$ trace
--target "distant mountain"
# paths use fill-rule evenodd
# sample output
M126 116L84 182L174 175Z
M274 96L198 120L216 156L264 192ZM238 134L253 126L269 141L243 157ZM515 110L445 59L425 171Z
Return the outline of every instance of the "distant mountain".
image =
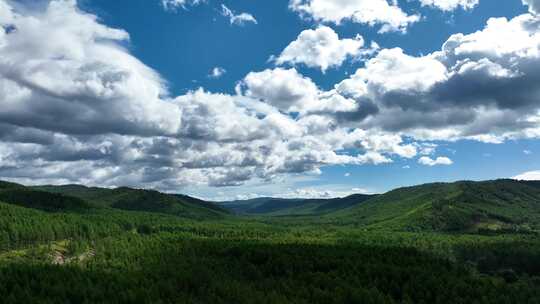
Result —
M467 181L452 183L437 183L397 189L370 199L361 204L327 215L327 219L338 219L342 222L376 228L384 228L415 231L420 230L443 231L469 231L473 232L484 231L519 231L538 230L540 226L540 183L514 180L495 180L497 181L473 182Z
M189 196L180 194L174 194L172 195L183 201L186 203L198 206L201 206L222 213L229 213L229 210L226 209L213 202L206 201Z
M0 201L7 203L50 212L69 211L80 211L94 209L110 208L124 210L167 214L195 218L210 218L221 217L229 212L212 203L181 195L166 194L151 190L142 190L123 187L115 189L88 187L77 185L53 186L39 186L27 187L17 184L4 182L0 182Z
M355 194L344 198L324 199L301 199L263 198L259 198L247 200L241 200L218 203L223 207L230 210L236 214L255 215L282 216L293 215L317 215L335 212L349 207L354 206L374 197L374 195Z
M196 219L208 219L225 217L229 211L241 215L280 217L310 217L313 222L319 221L372 229L382 229L406 231L483 232L517 232L540 231L540 182L508 180L476 182L465 181L453 183L435 183L397 189L381 195L368 195L358 194L343 198L327 199L295 199L261 198L243 201L224 202L217 204L178 194L167 194L156 191L135 189L123 187L114 189L94 188L76 185L27 187L12 183L0 182L0 202L50 212L87 212L96 209L113 209L166 214Z

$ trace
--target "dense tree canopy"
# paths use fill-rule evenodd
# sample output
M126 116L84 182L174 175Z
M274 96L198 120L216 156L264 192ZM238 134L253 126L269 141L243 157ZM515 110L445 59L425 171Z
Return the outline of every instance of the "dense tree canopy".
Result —
M126 192L136 198L156 198L162 203L178 204L175 199L159 193L122 189L121 199L111 197L118 194L106 190L108 201L100 202L95 190L85 190L78 197L60 190L16 188L8 184L0 194L10 202L0 203L0 295L3 303L448 303L540 303L540 242L536 229L503 229L500 222L516 220L526 204L534 204L527 196L499 187L495 199L479 192L474 196L465 196L470 191L459 191L442 199L432 186L421 189L406 189L373 198L380 206L368 201L351 208L348 215L341 209L331 216L289 217L240 217L229 215L213 205L198 204L194 199L182 207L190 212L171 214L147 206L152 200L145 199L134 205L142 207L132 211L114 208L115 202L127 203ZM484 213L494 227L464 230L459 218L469 218L469 210L480 213L489 209L495 211ZM409 217L385 219L392 214L390 205L404 211L407 205L424 216L409 212ZM432 214L419 207L418 199L431 202ZM363 208L365 214L352 223L351 218ZM441 220L440 224L460 229L440 229L434 223ZM529 207L529 218L535 217L535 208ZM507 206L512 204L520 210L509 210ZM399 202L388 199L397 196L401 198Z

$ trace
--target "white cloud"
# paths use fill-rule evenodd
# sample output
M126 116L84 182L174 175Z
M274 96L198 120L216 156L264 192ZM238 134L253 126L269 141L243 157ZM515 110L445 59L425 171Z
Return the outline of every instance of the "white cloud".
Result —
M338 93L372 105L376 110L361 119L352 120L355 126L364 129L374 128L401 133L417 140L451 140L468 139L499 144L510 138L537 138L540 134L540 109L536 102L540 97L540 53L538 49L540 42L540 26L537 17L526 14L510 20L503 18L491 18L484 29L468 35L458 34L452 35L442 47L441 51L423 56L409 56L400 49L383 49L353 75L336 86Z
M529 150L525 150L522 152L526 155L530 155L534 153L533 152Z
M342 82L338 87L341 92L357 96L362 96L366 94L368 90L381 94L392 91L412 91L421 92L427 90L437 83L447 79L447 69L441 62L432 57L415 57L404 54L402 49L398 48L381 50L377 56L367 62L365 68L360 69L348 79Z
M74 1L51 1L45 12L35 15L25 15L14 12L10 25L17 29L1 38L0 47L0 98L2 102L0 109L0 121L24 127L75 134L102 133L175 134L180 126L180 110L159 97L167 94L166 87L158 74L126 52L121 44L130 38L125 31L107 27L97 22L97 17L79 11ZM4 1L2 15L6 12Z
M340 67L347 58L355 58L365 54L371 54L376 50L372 49L363 49L364 43L363 39L360 35L353 39L339 39L338 35L330 27L324 26L320 26L316 30L309 29L301 32L295 41L291 42L277 58L275 58L275 62L280 65L287 63L292 64L304 64L309 67L315 68L319 68L324 72L329 68Z
M321 167L332 165L388 164L398 157L410 159L422 154L420 162L428 165L451 164L451 160L444 157L432 159L432 140L452 141L465 138L499 144L510 138L540 138L540 54L540 24L537 17L527 14L508 20L503 18L491 19L483 30L468 35L458 34L449 38L439 52L422 56L407 55L400 49L382 50L353 75L326 92L295 69L278 68L249 73L240 83L235 95L209 92L201 88L179 96L170 96L165 81L154 71L131 55L123 46L130 36L124 31L103 25L96 16L79 10L74 1L60 0L51 1L45 11L35 12L13 10L7 1L0 0L0 25L14 27L14 31L0 31L0 177L14 180L53 183L81 183L110 186L127 185L174 189L187 185L233 186L255 181L267 181L298 174L321 173Z
M129 37L128 33L102 25L97 17L79 10L74 1L59 0L51 1L44 11L34 12L13 10L7 2L0 0L1 25L5 27L7 19L16 29L0 37L0 178L35 183L82 183L90 185L113 186L128 185L179 191L179 187L207 185L213 187L234 186L255 180L266 181L297 174L319 173L322 166L391 163L393 155L411 153L410 148L395 138L372 132L354 132L348 127L340 127L331 109L352 110L357 104L333 91L323 92L309 79L292 70L278 69L249 74L243 82L245 91L235 95L212 93L200 89L175 97L170 96L165 84L157 73L132 56L122 45ZM363 150L356 155L341 155L337 151L356 147ZM289 115L293 109L302 110L302 115Z
M416 145L419 150L419 154L422 155L426 155L428 156L434 154L436 151L438 146L437 144L429 143L419 143L421 144L416 144Z
M223 4L222 5L222 10L221 14L226 17L229 18L229 21L231 25L237 25L242 26L246 24L247 23L252 23L257 24L257 21L254 16L248 13L244 13L236 14L233 11Z
M315 199L322 199L343 198L355 194L370 194L370 192L366 190L361 188L345 189L335 189L313 188L301 188L297 189L291 190L289 192L283 193L275 197L294 199L292 198Z
M529 7L529 11L532 13L540 13L540 1L538 0L522 0L524 5L528 5Z
M279 68L272 70L267 70L255 73L249 73L245 78L243 82L246 88L246 96L258 99L287 112L298 112L302 110L306 104L311 104L316 102L319 90L312 80L299 74L296 69L284 69Z
M212 78L217 79L222 77L227 72L224 68L220 67L215 67L209 72L211 73L207 76L210 78Z
M466 10L471 9L473 8L479 4L479 0L420 0L421 4L425 6L431 6L435 7L444 11L452 11L456 9L461 7L461 8Z
M430 157L424 156L425 157L421 157L418 162L423 165L429 166L446 165L452 165L453 163L453 161L447 157L438 157L435 159L431 159Z
M419 15L409 15L399 8L395 0L391 5L387 0L290 0L289 4L289 8L304 17L311 18L316 21L329 22L336 24L340 24L344 21L349 21L357 23L367 24L372 26L377 25L382 25L380 32L397 31L405 31L409 25L420 20Z
M289 69L277 68L272 70L268 69L261 72L252 72L247 75L237 88L240 92L244 90L243 94L249 97L257 99L275 107L282 111L289 113L297 112L303 115L321 113L333 113L354 111L357 107L356 101L338 94L335 90L327 91L321 91L311 79L303 76L295 68Z
M185 9L188 6L193 5L197 5L206 2L206 0L161 0L161 3L164 9L168 11L173 11L178 9L179 8Z
M529 171L513 177L513 179L517 180L532 181L540 180L540 171Z
M351 175L351 173L345 173L344 176L346 177L350 177Z

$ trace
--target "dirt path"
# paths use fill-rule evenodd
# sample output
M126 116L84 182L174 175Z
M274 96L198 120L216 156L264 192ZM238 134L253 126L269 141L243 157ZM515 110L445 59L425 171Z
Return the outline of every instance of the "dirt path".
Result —
M95 256L95 252L93 249L89 249L89 250L79 255L71 257L66 257L64 253L57 250L56 249L52 255L52 263L55 265L63 265L72 263L76 262L77 263L83 262Z

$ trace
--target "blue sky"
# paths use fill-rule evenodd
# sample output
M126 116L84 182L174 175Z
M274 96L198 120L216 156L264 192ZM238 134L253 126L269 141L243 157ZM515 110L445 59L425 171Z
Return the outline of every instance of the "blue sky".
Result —
M339 5L340 0L290 0L183 1L141 0L18 1L0 0L0 22L6 31L0 38L0 56L7 58L0 65L0 96L15 96L9 84L32 96L6 102L5 110L0 110L0 122L6 131L0 133L0 178L29 183L83 183L104 186L150 187L213 199L226 199L262 196L341 196L356 192L381 192L402 186L438 181L477 180L513 177L528 172L533 178L540 169L540 127L536 126L540 101L533 67L540 62L537 55L539 33L536 0L509 0L505 1L415 0L387 2L393 13L384 19L384 10L376 16L350 14L336 21L336 11L318 9L318 5ZM41 22L40 29L50 39L41 41L27 18L31 16ZM508 29L515 41L492 42L498 31ZM462 34L452 42L460 47L437 54L453 34ZM319 47L319 58L306 59L308 44ZM311 142L294 154L283 148ZM357 7L367 10L376 2L356 1ZM506 17L504 22L486 24L494 17ZM310 131L321 127L312 121L324 121L325 131ZM33 59L50 62L44 70ZM322 105L329 96L339 101ZM56 85L55 74L66 78ZM397 11L403 14L396 27ZM326 60L330 63L326 71L321 63ZM78 68L66 67L63 60ZM516 100L510 93L515 88Z
M233 92L236 82L242 79L248 72L262 70L274 66L266 61L273 55L277 55L304 30L316 27L317 23L303 20L288 9L288 0L264 1L239 0L233 1L211 1L206 5L191 6L173 11L165 11L158 0L132 0L127 7L125 1L87 0L80 2L82 8L95 13L109 26L126 30L131 36L130 49L135 56L151 67L157 70L167 80L175 95L200 86L212 91L223 92ZM400 1L400 5L405 11L419 12L425 17L422 21L410 27L406 34L398 33L377 34L377 28L349 22L332 28L342 37L351 38L360 33L368 41L375 41L385 48L399 47L412 55L426 54L440 49L442 44L454 33L471 33L483 28L490 17L504 17L511 18L527 12L527 8L519 0L499 1L489 1L483 0L474 9L445 12L432 8L423 8L415 1ZM320 87L329 88L346 77L346 73L353 73L362 62L346 64L339 68L328 71L325 75L314 69L299 67L301 73L313 79ZM222 3L238 12L248 12L258 19L258 25L231 26L228 19L220 15ZM228 71L224 77L216 80L207 78L210 70L218 65Z

